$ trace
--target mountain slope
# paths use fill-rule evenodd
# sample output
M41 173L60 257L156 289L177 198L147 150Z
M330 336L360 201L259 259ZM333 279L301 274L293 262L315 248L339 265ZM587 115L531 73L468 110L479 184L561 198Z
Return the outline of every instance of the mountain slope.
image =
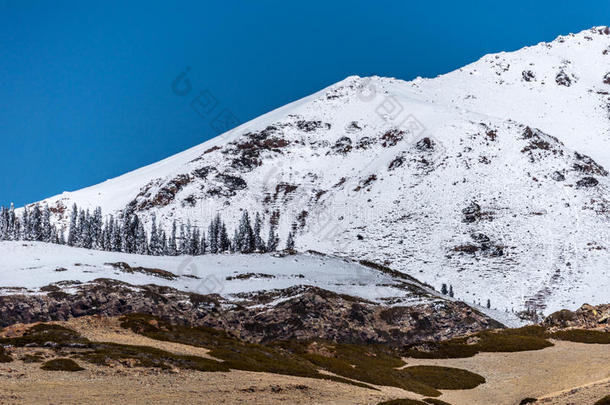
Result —
M438 287L442 282L454 285L456 297L472 303L491 300L491 306L501 311L528 309L548 313L561 308L575 308L584 302L601 303L610 299L609 254L610 179L604 166L610 166L610 104L604 70L609 66L610 37L608 28L597 28L515 52L488 56L464 68L437 78L407 82L394 79L350 77L317 93L258 118L208 142L160 162L93 187L47 199L65 225L72 202L84 208L100 205L107 214L129 209L146 219L153 211L166 226L173 219L204 227L218 211L234 226L244 208L278 220L281 237L292 227L298 230L297 247L384 263Z
M0 327L20 323L61 320L88 315L114 316L133 313L153 314L176 323L212 327L227 331L246 340L255 342L300 339L324 339L347 343L386 343L402 345L428 340L437 340L503 326L482 312L448 297L443 297L431 288L404 274L370 263L360 263L313 253L294 255L220 255L165 257L142 256L112 252L103 252L39 243L0 242L0 257L8 258L0 264L0 298ZM514 324L517 316L484 311Z

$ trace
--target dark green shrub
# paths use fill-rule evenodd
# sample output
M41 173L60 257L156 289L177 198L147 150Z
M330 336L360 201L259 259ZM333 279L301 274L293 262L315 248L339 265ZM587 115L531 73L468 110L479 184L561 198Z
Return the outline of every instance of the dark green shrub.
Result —
M418 401L419 400L407 399L394 399L396 400L392 400L379 403L378 405L428 405L424 402Z
M431 398L425 398L423 401L430 404L437 405L452 405L442 400Z
M485 378L477 374L462 369L434 366L415 366L405 368L402 370L415 380L422 383L438 389L457 390L474 388L481 384L485 383Z
M545 329L538 326L528 326L523 328L513 329L506 329L494 331L483 331L468 337L456 338L440 342L434 342L426 343L428 350L418 350L414 345L408 348L403 352L407 357L422 358L435 358L439 359L448 358L462 358L471 357L480 352L516 352L543 349L554 345L545 338Z
M85 368L80 367L76 362L70 359L62 358L55 359L45 362L41 367L41 369L49 371L63 371L74 372L83 371Z

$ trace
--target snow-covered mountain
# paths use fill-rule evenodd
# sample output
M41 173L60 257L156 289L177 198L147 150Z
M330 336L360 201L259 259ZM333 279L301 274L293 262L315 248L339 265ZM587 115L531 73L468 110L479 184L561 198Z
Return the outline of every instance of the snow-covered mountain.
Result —
M73 202L86 209L101 206L106 214L128 209L147 219L153 211L163 224L175 219L204 227L218 211L228 224L236 224L242 210L258 211L279 221L280 236L285 236L291 227L297 227L297 247L384 263L438 287L445 282L454 286L456 297L472 303L491 300L491 306L501 311L528 308L548 313L560 308L576 308L584 302L595 304L610 301L610 180L604 167L610 167L610 28L598 27L514 52L489 55L461 69L433 79L418 79L408 82L395 79L350 77L317 93L259 117L212 140L160 162L86 189L46 199L60 221L66 221Z

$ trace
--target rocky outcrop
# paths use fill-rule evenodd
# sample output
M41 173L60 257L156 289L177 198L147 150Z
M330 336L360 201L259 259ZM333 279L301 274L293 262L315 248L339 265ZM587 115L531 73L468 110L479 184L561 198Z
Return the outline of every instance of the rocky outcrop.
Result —
M322 339L345 343L374 343L401 345L449 338L491 328L498 328L502 325L463 303L442 300L411 306L387 306L309 286L298 286L286 289L238 295L234 301L228 301L216 295L197 295L155 285L135 286L109 279L99 279L87 284L63 283L46 287L47 295L8 295L0 297L0 326L41 321L60 321L87 315L116 316L131 313L144 313L161 317L173 323L195 326L209 326L227 331L247 341L260 342L295 339L299 340Z
M554 313L548 316L543 322L544 325L552 330L575 328L582 329L601 329L610 332L610 304L605 304L594 306L585 304L575 311L571 311L566 309Z

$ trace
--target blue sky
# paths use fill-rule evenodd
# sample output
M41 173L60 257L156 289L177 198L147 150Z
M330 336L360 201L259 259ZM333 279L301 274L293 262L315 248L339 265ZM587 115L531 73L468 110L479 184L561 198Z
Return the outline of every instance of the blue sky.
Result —
M515 49L609 22L610 2L526 1L499 2L477 1L311 1L303 2L269 1L168 2L14 1L0 1L0 204L25 204L69 190L85 187L156 161L200 143L216 135L213 125L216 114L230 115L231 121L238 124L313 92L353 74L390 76L403 79L437 76L476 60L486 53ZM190 99L172 93L172 80L188 66L193 89L215 99L215 109L200 116L189 107Z

